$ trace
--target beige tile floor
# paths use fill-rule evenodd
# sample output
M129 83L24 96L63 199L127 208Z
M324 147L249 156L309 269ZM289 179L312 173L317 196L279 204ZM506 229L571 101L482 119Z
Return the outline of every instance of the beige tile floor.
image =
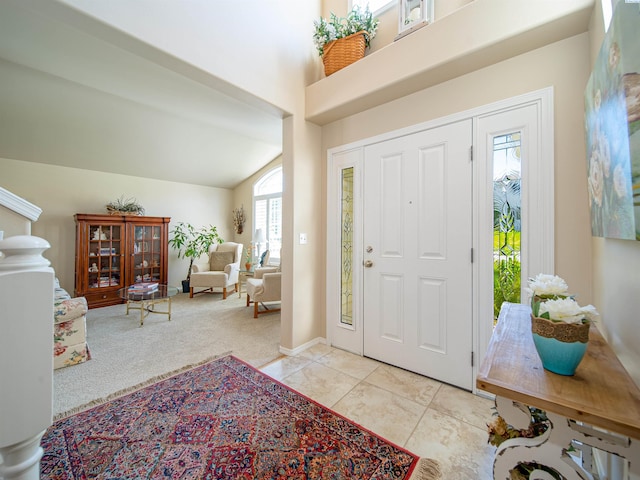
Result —
M318 344L295 356L281 358L265 366L260 370L281 382L417 455L437 460L440 465L443 480L492 479L492 465L495 448L487 443L487 423L491 422L493 402L465 391L416 374L324 345Z

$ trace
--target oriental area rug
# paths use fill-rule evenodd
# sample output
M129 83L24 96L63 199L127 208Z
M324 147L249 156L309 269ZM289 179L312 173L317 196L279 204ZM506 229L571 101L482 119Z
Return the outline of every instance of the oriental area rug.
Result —
M57 421L47 431L42 440L41 479L69 480L98 479L396 479L420 478L438 478L437 471L430 475L428 464L419 464L416 456L305 397L232 356L226 356L188 370Z

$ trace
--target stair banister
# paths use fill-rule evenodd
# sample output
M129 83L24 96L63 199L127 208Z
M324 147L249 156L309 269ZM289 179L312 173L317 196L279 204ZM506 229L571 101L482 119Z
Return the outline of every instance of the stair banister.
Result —
M2 480L40 480L40 462L43 452L39 441L52 422L53 406L53 323L54 273L49 261L42 256L42 252L51 246L46 240L28 235L17 235L0 240L0 251L4 256L0 260L0 473Z

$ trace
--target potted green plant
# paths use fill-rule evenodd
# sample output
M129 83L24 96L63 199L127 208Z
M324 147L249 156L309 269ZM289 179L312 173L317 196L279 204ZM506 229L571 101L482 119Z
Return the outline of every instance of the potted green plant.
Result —
M323 59L325 74L328 76L363 57L365 49L370 46L370 42L376 35L379 22L379 18L374 18L368 6L363 10L357 5L344 17L339 17L332 12L328 21L324 18L314 21L314 29L313 40L318 53Z
M190 260L186 279L182 281L183 291L185 293L189 292L189 284L194 260L208 252L210 247L215 243L223 243L224 240L218 236L217 227L211 225L202 227L197 230L193 225L183 222L179 222L170 232L169 246L178 250L178 258L189 258Z
M142 215L146 212L143 206L139 204L135 198L126 198L126 199L122 196L114 201L107 203L106 206L107 212L112 215Z

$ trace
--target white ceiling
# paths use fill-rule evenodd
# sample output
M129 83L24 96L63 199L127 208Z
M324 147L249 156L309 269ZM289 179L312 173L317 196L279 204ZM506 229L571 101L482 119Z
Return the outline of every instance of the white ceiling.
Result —
M232 188L278 156L282 148L282 112L226 84L224 92L198 81L186 77L89 34L22 6L19 2L2 0L0 4L0 157L209 186Z

